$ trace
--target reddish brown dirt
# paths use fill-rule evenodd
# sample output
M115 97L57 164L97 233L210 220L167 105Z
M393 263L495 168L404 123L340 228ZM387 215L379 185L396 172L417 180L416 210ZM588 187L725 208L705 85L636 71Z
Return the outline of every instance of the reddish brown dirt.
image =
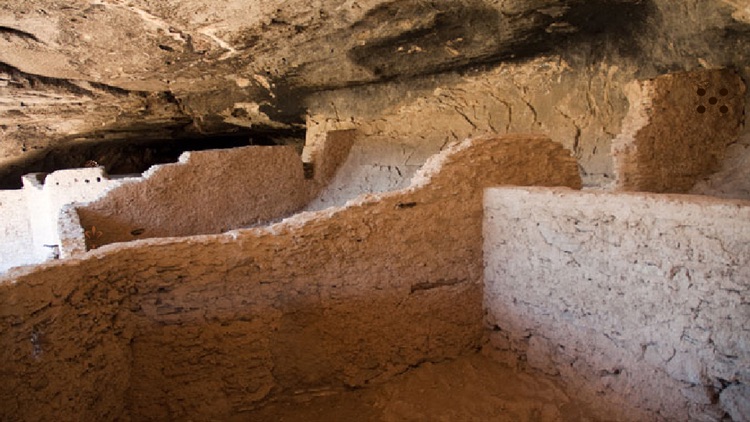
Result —
M524 373L514 370L480 354L475 354L462 357L456 360L436 364L426 363L395 378L384 384L349 391L333 390L301 391L292 396L281 397L263 408L249 414L238 415L236 420L303 422L358 421L513 421L593 421L584 404L566 394L556 381L542 375Z

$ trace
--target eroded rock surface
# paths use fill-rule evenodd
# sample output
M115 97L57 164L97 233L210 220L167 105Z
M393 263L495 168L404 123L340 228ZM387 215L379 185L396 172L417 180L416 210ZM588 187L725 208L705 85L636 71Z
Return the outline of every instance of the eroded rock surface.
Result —
M447 141L488 133L541 131L576 152L586 184L606 187L613 179L610 142L618 134L628 106L622 88L634 79L647 79L672 71L730 67L747 79L750 53L746 4L728 0L687 0L675 5L671 0L521 0L494 2L480 0L427 2L420 1L344 0L276 2L231 0L220 5L204 0L71 1L39 0L0 4L0 95L2 103L0 156L5 167L17 159L28 165L49 147L74 141L148 138L159 133L172 137L199 136L240 131L300 129L309 115L371 131L414 140L433 150Z

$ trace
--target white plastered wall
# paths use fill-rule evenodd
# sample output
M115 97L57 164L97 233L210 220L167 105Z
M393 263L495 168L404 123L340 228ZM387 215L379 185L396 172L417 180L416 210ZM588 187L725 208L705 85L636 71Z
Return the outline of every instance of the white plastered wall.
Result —
M41 263L50 258L44 254L49 247L44 245L56 245L59 249L60 241L60 236L58 232L58 220L63 207L68 204L89 202L95 200L111 189L122 184L125 179L110 180L106 175L101 167L62 170L49 174L45 180L43 188L30 197L28 202L31 216L31 223L34 233L33 244Z
M485 305L492 346L536 369L561 377L582 397L587 395L609 420L721 420L726 413L734 420L750 420L750 330L750 202L683 195L627 194L580 192L560 189L494 188L485 191L484 243L485 265Z
M69 204L92 201L127 179L109 179L101 167L60 170L47 175L41 174L30 174L23 177L23 189L17 190L0 191L0 273L17 266L37 264L58 257L60 252L59 248L61 241L58 229L58 221L63 207Z
M26 192L22 190L6 190L0 192L0 274L13 266L33 263L31 259L32 255L31 232L26 199Z
M415 174L429 158L447 146L425 142L417 138L401 137L379 134L362 136L356 138L347 158L331 181L307 207L306 211L315 211L331 207L341 206L363 194L372 194L393 191L406 188ZM318 116L319 122L314 119L308 119L308 129L305 149L302 158L306 163L311 160L310 154L326 133L331 130L351 129L355 126L350 122L331 121L323 119Z

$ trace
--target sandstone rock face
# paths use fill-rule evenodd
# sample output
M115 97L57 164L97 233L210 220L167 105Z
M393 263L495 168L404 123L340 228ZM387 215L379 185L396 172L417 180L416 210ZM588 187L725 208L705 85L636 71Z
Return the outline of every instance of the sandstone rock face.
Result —
M227 0L220 5L204 0L67 1L39 0L0 3L0 135L0 173L14 179L22 167L37 165L40 172L71 164L49 156L49 147L77 145L84 141L172 139L230 133L257 135L262 132L300 129L308 117L354 125L366 135L377 134L420 144L425 150L436 150L447 141L492 132L542 132L574 151L587 185L607 186L614 177L609 145L618 134L629 104L622 88L635 79L646 79L674 71L730 67L747 79L750 53L746 4L731 0L685 0L676 5L670 0L555 0L469 1L297 0L285 2Z
M731 202L693 196L630 194L603 194L523 188L498 188L485 191L485 303L491 344L514 360L520 355L525 365L561 377L580 396L598 406L605 420L720 420L726 414L739 421L747 418L747 388L750 383L750 357L748 329L750 281L750 202Z
M453 146L429 161L408 189L386 194L365 196L343 208L301 214L277 224L218 235L148 240L105 246L79 258L14 272L0 282L0 343L0 370L5 380L0 386L2 419L180 419L223 420L240 415L278 392L327 386L358 386L384 381L416 364L454 357L480 347L483 340L481 299L482 257L482 188L497 184L582 186L575 162L567 150L545 138L534 135L472 140Z

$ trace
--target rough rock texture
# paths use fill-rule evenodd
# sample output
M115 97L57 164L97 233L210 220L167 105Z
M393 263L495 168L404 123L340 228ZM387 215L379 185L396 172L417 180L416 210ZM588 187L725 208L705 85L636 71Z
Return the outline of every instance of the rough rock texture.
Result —
M99 83L82 80L70 80L57 78L25 73L0 63L0 133L2 137L0 144L0 173L4 181L11 178L18 182L23 174L39 171L49 172L62 168L81 167L87 159L101 160L104 165L112 154L102 150L94 156L78 156L70 151L75 145L103 139L111 141L134 140L140 141L148 136L159 138L171 137L176 130L190 123L190 119L182 113L174 98L164 93L132 92ZM55 147L68 146L55 154ZM137 149L129 152L133 156L138 155ZM109 166L108 171L118 170Z
M738 21L742 21L746 23L750 23L750 6L745 1L741 0L721 0L725 3L731 6L734 10L732 17Z
M219 4L205 0L72 0L36 0L0 3L0 62L5 63L0 78L0 155L6 165L38 160L50 146L128 138L204 136L241 131L291 130L302 127L308 116L353 124L367 135L393 133L410 145L423 144L426 150L437 150L448 138L456 140L486 132L540 131L574 150L587 185L605 186L613 179L610 145L628 108L622 89L628 82L681 70L734 68L746 77L750 74L750 27L744 2L736 0L590 0L425 1L345 0L288 1L284 2L228 0Z
M631 108L623 124L623 132L614 141L612 146L615 170L616 188L624 190L681 193L687 192L700 180L718 171L725 157L728 146L736 142L745 121L745 102L746 86L736 72L724 70L676 73L645 81L633 82L627 90Z
M265 398L284 391L330 386L361 386L385 380L419 363L447 359L478 348L482 342L481 280L482 276L481 188L499 184L581 186L576 166L568 151L540 136L472 139L451 148L430 161L408 189L378 196L367 196L341 209L302 214L271 226L216 235L173 239L156 239L106 246L84 257L11 273L0 284L0 342L7 347L0 348L0 400L3 419L114 419L178 419L223 420L250 410Z
M125 414L127 407L126 392L130 382L131 353L128 346L128 339L132 338L132 325L120 302L127 293L126 287L114 285L109 282L96 283L96 264L89 267L59 266L39 269L38 273L25 279L4 279L0 288L2 299L0 310L1 328L0 375L4 380L0 389L0 417L4 420L42 420L55 419L78 420L114 420ZM82 277L81 270L89 273Z
M527 366L561 377L578 396L586 399L608 420L721 420L725 416L738 420L748 420L746 393L750 384L750 358L748 322L750 315L750 202L732 202L693 196L664 196L641 194L602 194L526 188L495 188L485 191L485 304L491 344L514 361L518 355Z
M376 89L370 86L351 88L322 93L310 99L311 109L318 111L312 120L335 127L343 123L356 127L366 141L359 147L365 157L379 157L371 162L369 171L354 175L363 179L389 172L392 186L406 182L426 158L450 144L469 137L492 133L530 132L544 134L572 151L579 161L584 182L589 185L607 184L611 181L612 165L609 155L609 142L620 130L621 113L628 106L618 84L625 75L615 67L598 67L575 73L570 71L571 64L558 58L542 58L523 65L508 63L482 73L467 74L458 80L451 76L436 76L428 82L392 81ZM583 101L580 93L591 88L590 92ZM383 145L394 146L383 153Z

